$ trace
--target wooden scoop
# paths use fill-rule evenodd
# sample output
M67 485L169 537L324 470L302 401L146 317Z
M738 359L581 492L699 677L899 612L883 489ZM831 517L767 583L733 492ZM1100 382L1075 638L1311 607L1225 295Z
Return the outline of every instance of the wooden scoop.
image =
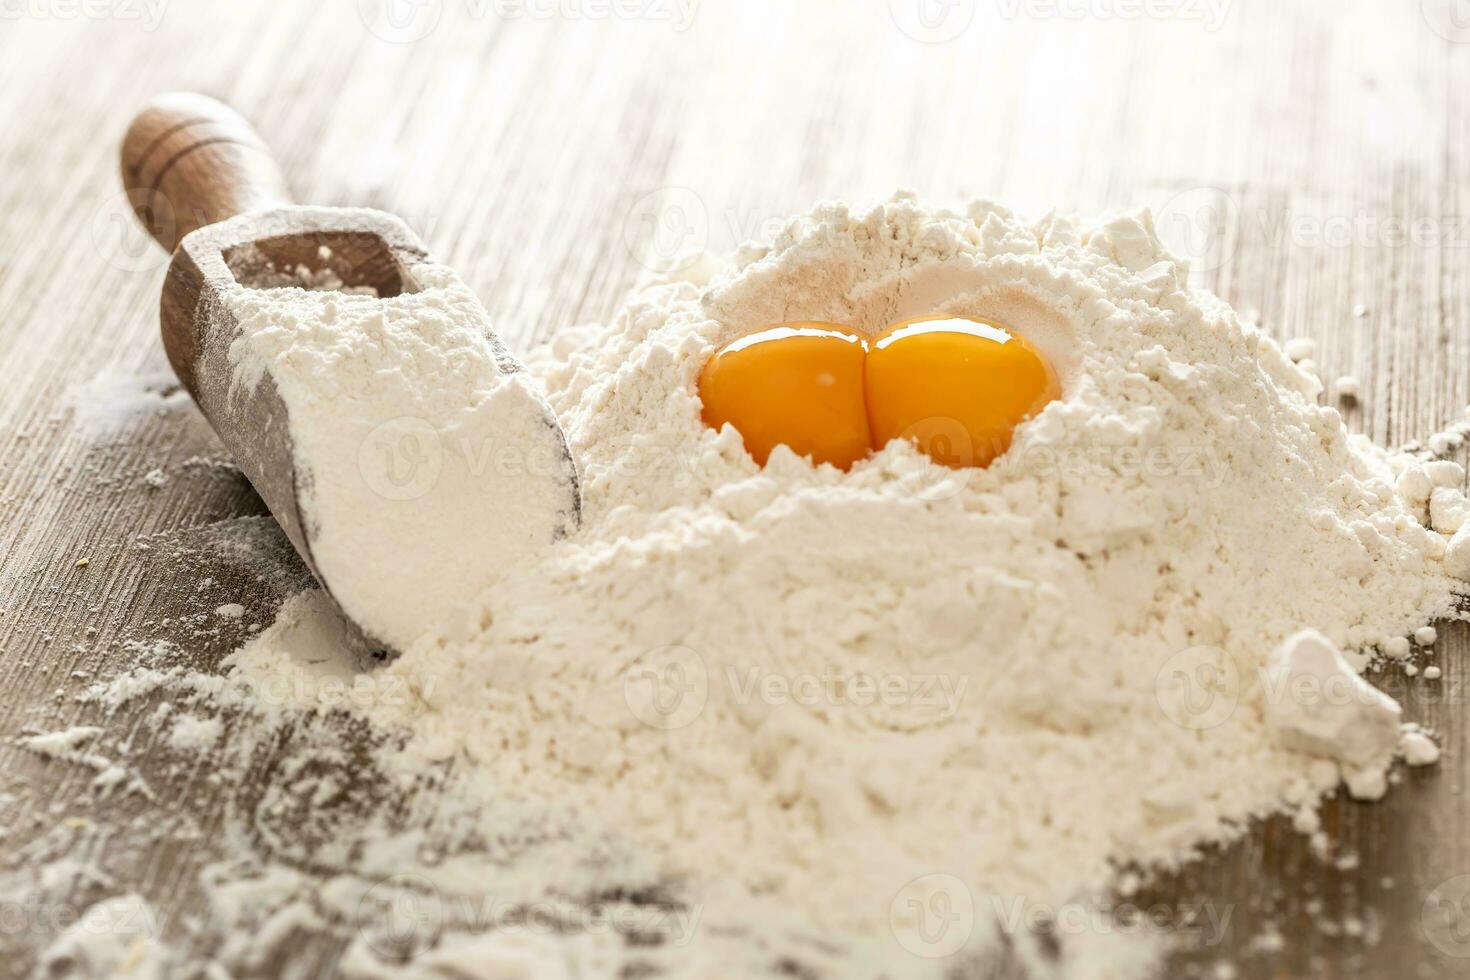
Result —
M216 100L190 92L163 95L146 106L132 122L121 147L121 176L138 219L173 256L162 291L160 316L164 348L176 373L324 589L333 590L312 554L314 529L298 495L300 481L286 406L269 376L252 391L230 391L228 349L238 324L221 296L237 285L259 289L282 285L281 272L305 268L331 274L347 288L368 286L382 299L418 291L415 272L431 264L425 245L395 215L364 209L292 206L281 171L256 132L239 114ZM580 517L580 494L575 466L555 417L541 404L541 422L555 430L562 458L523 477L553 486L526 486L561 507L563 528L574 527ZM522 368L486 324L486 332L502 374Z

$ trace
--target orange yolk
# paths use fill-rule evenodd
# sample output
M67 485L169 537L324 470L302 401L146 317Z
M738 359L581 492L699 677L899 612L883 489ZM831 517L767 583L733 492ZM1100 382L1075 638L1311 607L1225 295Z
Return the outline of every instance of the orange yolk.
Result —
M935 461L951 466L986 466L1009 448L1014 428L1061 394L1053 368L1031 345L1007 329L983 319L945 315L915 318L890 325L872 342L865 369L866 403L874 446L881 448L894 438L908 438Z
M797 322L774 326L739 339L718 351L704 366L699 382L705 423L716 430L728 422L741 433L747 451L763 466L774 446L785 444L799 456L810 456L815 463L830 463L844 469L870 453L872 445L864 396L864 362L866 348L861 338L837 325L818 322Z
M894 439L907 439L940 464L985 467L1009 448L1014 428L1060 395L1060 386L1050 365L1033 346L1004 327L980 318L943 315L915 318L892 324L870 343L837 324L799 321L770 327L727 344L705 363L699 382L705 424L717 430L728 422L741 434L747 451L763 466L776 445L786 445L798 455L845 469Z

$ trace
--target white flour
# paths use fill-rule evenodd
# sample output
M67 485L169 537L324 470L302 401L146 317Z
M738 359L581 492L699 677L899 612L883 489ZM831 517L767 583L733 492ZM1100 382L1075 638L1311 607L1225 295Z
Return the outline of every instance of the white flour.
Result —
M586 507L582 532L526 562L376 675L376 685L405 684L416 696L356 705L378 723L407 725L414 734L391 765L406 773L454 756L471 760L474 783L586 808L587 819L666 854L708 916L727 923L760 907L839 936L869 936L906 971L927 966L912 954L980 955L990 923L1019 908L1051 908L1106 880L1117 861L1174 863L1259 813L1312 802L1345 776L1359 795L1379 795L1398 729L1373 712L1310 712L1299 688L1270 683L1272 652L1307 626L1355 658L1454 611L1452 581L1440 567L1446 538L1424 527L1431 484L1454 481L1348 435L1336 410L1316 404L1322 383L1213 297L1186 289L1186 269L1160 247L1145 214L1085 228L1058 216L1031 223L984 202L961 214L931 210L902 195L866 214L828 205L792 222L776 241L644 292L608 328L566 334L534 363L582 466ZM713 349L760 326L799 318L840 322L871 334L898 318L938 312L988 314L1014 326L1048 352L1064 375L1065 396L1020 430L1009 454L988 470L951 471L896 443L846 474L777 451L763 470L746 456L736 433L702 427L694 378ZM285 618L237 658L244 677L278 677L309 618L289 606ZM938 950L927 914L962 906L977 925ZM415 602L440 604L443 575L405 581ZM1327 679L1338 669L1322 657L1286 674Z
M1133 894L1140 865L1171 865L1281 809L1327 854L1315 802L1345 780L1354 796L1381 796L1393 755L1429 765L1438 747L1357 676L1379 648L1409 671L1429 622L1456 612L1444 530L1465 514L1458 468L1385 451L1347 434L1336 411L1316 404L1322 383L1213 297L1186 289L1186 269L1159 246L1145 214L1086 227L1056 216L1029 223L991 204L937 213L902 195L866 214L826 205L793 222L777 240L647 289L608 327L568 331L530 360L579 460L585 494L582 530L495 578L471 549L452 562L378 500L337 500L335 514L386 515L343 525L333 549L352 558L404 634L432 625L384 667L351 638L325 595L307 590L227 662L228 680L159 661L96 686L88 701L112 713L165 692L178 707L148 717L173 753L206 752L231 786L288 730L291 745L249 816L246 853L205 869L200 955L212 970L260 976L298 929L336 931L346 977L687 975L938 976L952 973L1118 978L1146 975L1184 923L1128 933L1094 911L1098 888ZM763 470L746 457L737 433L702 426L694 378L716 347L759 326L797 318L837 321L871 334L897 318L936 312L982 313L1012 324L1060 366L1065 389L989 470L951 471L898 443L844 473L776 451ZM370 318L371 301L307 293L337 311L317 348L267 328L283 309L262 305L251 342L292 399L380 391L396 413L415 394L397 373L417 349L411 317L449 322L432 298L402 299L403 330ZM474 400L483 354L474 351L415 407L438 425ZM88 766L123 758L98 727L42 736L31 749ZM362 438L322 411L297 441L344 474ZM431 504L475 520L476 487L452 480ZM369 726L365 755L333 736L334 708ZM1191 935L1217 940L1227 926L1209 905ZM1448 553L1470 571L1470 521ZM345 418L391 417L366 399ZM175 951L128 948L150 965ZM222 728L213 711L249 714Z
M250 391L268 376L289 413L303 525L317 570L349 615L376 639L402 647L492 582L504 567L565 532L570 516L567 487L554 481L565 449L559 432L543 422L545 407L533 384L488 333L486 313L472 293L443 267L422 264L414 269L420 291L389 298L296 288L234 289L225 298L240 326L229 353L232 392ZM551 476L527 480L526 470Z

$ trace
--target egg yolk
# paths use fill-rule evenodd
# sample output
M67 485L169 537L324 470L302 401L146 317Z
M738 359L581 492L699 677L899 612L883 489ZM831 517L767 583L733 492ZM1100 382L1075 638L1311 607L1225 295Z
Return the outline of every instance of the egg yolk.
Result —
M909 439L936 461L950 466L986 466L1009 448L1014 428L1061 394L1057 378L1047 361L1028 343L1004 327L979 318L942 315L910 319L890 325L872 341L865 365L865 397L873 444L880 448L895 438Z
M717 352L704 366L699 382L705 423L716 430L729 422L742 436L746 450L763 466L776 445L785 444L799 456L809 456L817 463L830 463L845 470L871 452L872 443L864 394L864 360L867 350L861 338L833 323L797 322L774 326L736 340Z

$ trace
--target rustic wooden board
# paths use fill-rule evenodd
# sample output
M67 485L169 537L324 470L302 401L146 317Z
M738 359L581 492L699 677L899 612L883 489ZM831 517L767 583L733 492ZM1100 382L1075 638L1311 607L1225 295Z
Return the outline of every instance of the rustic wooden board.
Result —
M142 3L9 5L0 32L0 176L0 690L0 824L6 870L67 852L108 867L108 883L77 881L72 901L141 888L167 917L186 915L200 854L164 845L154 831L186 821L206 840L230 799L202 773L159 773L160 800L119 799L98 812L86 787L94 773L21 750L13 736L87 714L70 696L130 660L118 637L167 634L170 622L236 599L266 618L300 570L180 565L139 538L179 534L261 509L190 406L169 395L155 314L165 259L131 228L116 176L116 144L136 106L161 89L196 88L240 106L277 150L300 200L395 210L478 290L504 335L525 346L563 326L609 317L642 270L641 220L672 220L657 247L702 243L718 250L767 233L818 198L869 200L905 186L944 203L984 194L1028 210L1153 206L1180 246L1197 254L1199 279L1279 336L1315 336L1325 375L1357 374L1365 389L1349 421L1385 443L1418 438L1456 417L1470 396L1470 127L1470 32L1456 25L1453 2L1183 3L1128 17L1129 5L1001 2L699 3L653 2L617 7L643 16L587 17L580 5L426 2L397 34L371 18L372 0L286 7L215 1L151 7ZM1470 973L1470 840L1467 836L1466 630L1449 627L1440 645L1444 681L1389 681L1413 716L1442 732L1446 761L1408 774L1382 805L1329 804L1332 861L1321 862L1283 820L1255 828L1240 844L1150 886L1134 901L1206 906L1232 918L1224 941L1181 956L1176 973L1208 975L1227 959L1241 977L1370 976L1462 977ZM56 924L0 929L1 975L22 976ZM332 955L307 943L283 975L318 976ZM1270 957L1250 945L1267 920L1282 925L1288 948ZM195 655L207 667L239 638L225 629ZM1459 931L1435 925L1444 910L1461 912ZM142 480L156 466L170 477L160 489ZM154 379L161 394L140 396L136 378Z

